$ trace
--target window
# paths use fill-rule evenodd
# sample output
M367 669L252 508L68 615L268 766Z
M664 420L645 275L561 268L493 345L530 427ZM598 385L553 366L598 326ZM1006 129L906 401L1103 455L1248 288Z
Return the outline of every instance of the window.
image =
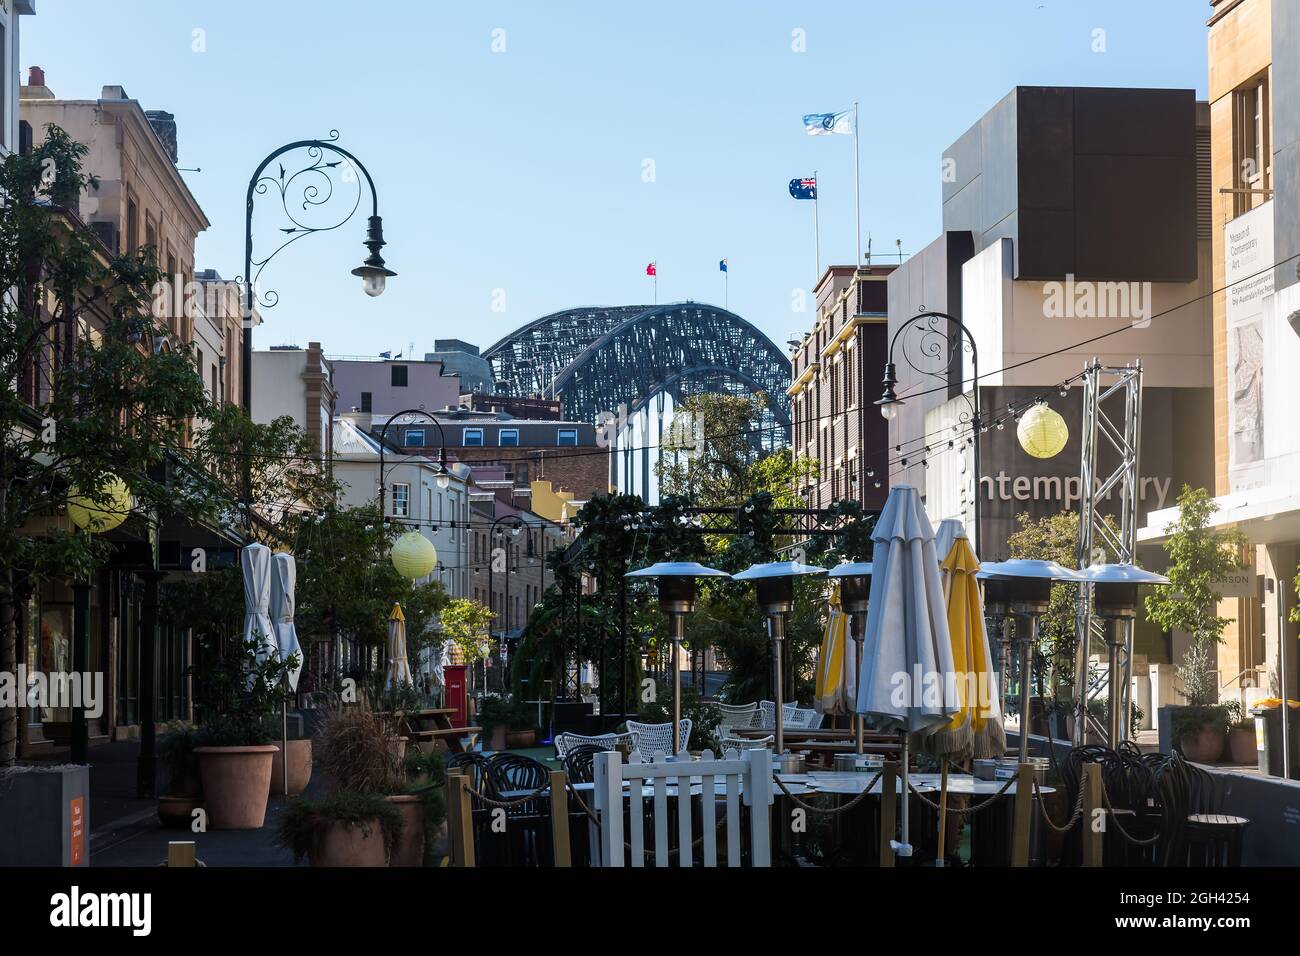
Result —
M1236 215L1241 215L1261 204L1269 198L1268 191L1271 187L1271 173L1269 135L1269 109L1267 76L1260 76L1234 92L1233 124L1235 171L1238 180L1230 185L1236 189L1234 207Z
M410 487L409 483L395 483L392 487L392 498L393 504L392 511L393 517L409 517Z
M519 444L519 431L517 428L507 429L499 429L498 439L499 446L506 447L517 447Z
M407 387L408 383L408 367L404 365L395 365L391 367L391 385L394 387Z
M557 436L557 446L577 446L577 429L563 429L558 429Z
M423 446L425 443L425 429L406 429L404 433L404 444L407 446Z
M129 200L128 204L126 234L127 244L127 253L134 254L137 250L139 241L138 218L138 209L134 200Z
M483 446L483 428L464 428L463 433L462 445L468 447L479 447Z
M372 392L362 392L360 398L360 411L364 413L368 413L372 412Z

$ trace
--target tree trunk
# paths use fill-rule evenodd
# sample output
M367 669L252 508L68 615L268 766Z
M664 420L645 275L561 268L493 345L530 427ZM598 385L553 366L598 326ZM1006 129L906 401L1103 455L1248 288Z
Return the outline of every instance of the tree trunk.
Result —
M14 591L12 570L6 569L0 582L0 674L12 674L15 681L15 693L25 696L25 688L17 685L17 643L16 596ZM0 767L12 766L16 761L20 714L23 701L21 696L16 707L0 707Z

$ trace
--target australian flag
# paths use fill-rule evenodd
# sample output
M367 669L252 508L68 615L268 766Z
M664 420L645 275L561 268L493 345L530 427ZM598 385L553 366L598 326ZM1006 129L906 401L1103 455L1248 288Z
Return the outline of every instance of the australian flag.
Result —
M817 197L817 184L815 178L801 178L791 180L789 184L789 191L791 196L798 200L806 200L810 199L815 200Z

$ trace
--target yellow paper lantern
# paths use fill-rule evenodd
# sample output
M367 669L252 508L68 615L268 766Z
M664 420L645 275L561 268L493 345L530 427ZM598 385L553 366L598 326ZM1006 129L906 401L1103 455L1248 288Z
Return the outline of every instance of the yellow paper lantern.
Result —
M1020 444L1024 451L1033 457L1043 459L1052 458L1063 450L1068 440L1069 430L1063 417L1045 404L1036 404L1023 414L1018 424L1017 435Z
M130 513L132 501L129 489L123 480L114 475L108 475L98 501L80 493L75 487L70 490L67 506L69 517L78 528L95 533L111 531L123 523Z
M391 550L391 560L398 573L408 579L415 580L425 577L433 571L437 564L437 552L432 543L418 531L411 531L399 537L394 543Z

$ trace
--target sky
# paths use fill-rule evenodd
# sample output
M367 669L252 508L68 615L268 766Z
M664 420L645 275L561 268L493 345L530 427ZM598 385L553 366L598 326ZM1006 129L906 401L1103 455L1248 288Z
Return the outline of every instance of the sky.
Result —
M812 324L798 293L816 281L812 204L789 197L788 180L818 172L822 266L852 262L854 249L853 138L804 136L801 115L860 107L861 227L879 262L917 251L939 234L942 151L1016 85L1176 87L1206 95L1206 0L865 0L792 4L768 0L477 2L430 0L118 0L106 16L104 0L41 0L21 28L22 66L40 65L58 98L97 98L103 85L120 85L145 108L175 113L185 177L212 225L198 240L196 265L232 277L243 272L244 200L249 178L263 157L285 143L340 132L340 140L375 178L393 277L382 297L368 298L350 272L364 256L365 209L338 230L307 236L267 265L261 287L279 292L279 305L264 311L255 345L321 343L331 356L432 350L435 338L460 338L485 347L532 319L570 306L651 302L655 293L645 265L658 263L658 302L693 300L727 305L780 343ZM283 225L278 204L262 198L254 215L260 241Z

